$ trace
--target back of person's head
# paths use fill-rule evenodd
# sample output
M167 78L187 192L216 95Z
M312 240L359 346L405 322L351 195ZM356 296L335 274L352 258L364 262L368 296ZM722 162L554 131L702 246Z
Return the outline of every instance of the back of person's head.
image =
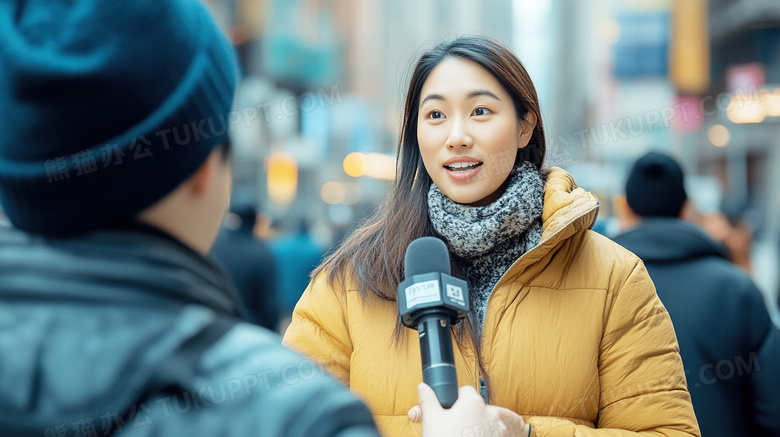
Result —
M229 209L231 213L236 215L241 221L240 228L251 229L255 227L257 220L257 215L259 211L258 205L255 198L248 194L241 192L235 192L231 197Z
M90 230L106 224L128 220L166 196L194 174L220 145L225 145L228 132L226 118L231 109L237 78L234 50L205 7L199 0L145 0L123 1L87 0L8 0L0 6L0 188L0 203L14 226L33 233L66 234Z
M627 204L635 214L641 217L679 217L687 198L684 183L684 176L682 168L677 161L668 155L655 152L650 152L638 159L634 164L627 179L625 192Z

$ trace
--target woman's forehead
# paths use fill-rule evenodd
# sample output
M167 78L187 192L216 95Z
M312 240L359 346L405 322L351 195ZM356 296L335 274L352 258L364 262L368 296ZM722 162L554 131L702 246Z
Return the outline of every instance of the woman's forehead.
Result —
M508 94L495 77L486 69L475 62L458 58L447 58L433 69L423 85L420 98L421 105L430 95L436 100L443 100L460 99L465 100L481 96L496 97L500 100L508 99Z

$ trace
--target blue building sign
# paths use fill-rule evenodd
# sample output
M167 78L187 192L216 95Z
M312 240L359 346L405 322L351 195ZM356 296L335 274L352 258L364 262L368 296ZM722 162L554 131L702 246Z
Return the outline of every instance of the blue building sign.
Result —
M670 14L666 11L660 11L644 12L633 11L619 13L616 17L620 30L620 38L614 46L614 58L613 73L615 77L622 79L645 77L662 77L667 75L669 46L670 42Z

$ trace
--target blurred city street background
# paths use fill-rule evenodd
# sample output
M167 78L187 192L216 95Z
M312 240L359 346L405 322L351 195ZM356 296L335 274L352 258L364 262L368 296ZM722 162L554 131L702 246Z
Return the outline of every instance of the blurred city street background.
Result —
M234 133L236 157L234 184L255 194L267 219L263 232L269 240L307 226L313 239L326 250L335 244L383 199L393 177L395 149L404 95L411 67L419 53L446 38L468 33L490 35L509 45L526 65L537 87L547 132L547 165L562 166L573 174L579 185L597 194L602 203L598 230L610 236L620 230L613 205L620 199L630 164L649 150L669 152L683 164L688 176L688 192L696 208L694 219L723 241L731 231L750 257L744 267L750 271L774 309L777 303L780 232L780 11L777 0L513 0L212 0L208 1L239 50L245 75L235 106L242 113Z
M751 273L777 318L777 296L780 289L780 107L780 0L206 0L239 51L243 76L231 121L234 150L234 192L248 193L258 202L263 219L258 221L257 233L271 242L305 232L325 254L382 201L393 179L398 131L410 70L419 53L446 38L471 33L493 36L510 46L529 70L540 99L547 136L546 166L560 166L571 172L580 186L597 194L602 204L596 230L611 237L620 230L615 206L621 199L627 173L634 160L650 150L668 152L679 160L687 172L688 193L697 209L691 217L717 238L735 245L747 255L739 263Z

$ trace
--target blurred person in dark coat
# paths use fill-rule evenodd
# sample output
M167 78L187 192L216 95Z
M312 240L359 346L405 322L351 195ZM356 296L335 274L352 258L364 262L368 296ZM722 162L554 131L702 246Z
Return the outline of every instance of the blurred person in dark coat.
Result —
M290 317L297 302L310 281L310 274L321 262L324 250L318 246L312 237L305 219L301 219L296 227L291 233L279 235L270 243L270 248L278 261L277 265L279 290L282 303L282 310L286 318Z
M677 162L668 155L651 152L636 161L627 179L623 219L625 224L633 227L616 237L615 241L633 252L643 260L662 300L672 319L678 339L694 408L703 436L780 436L780 331L772 324L762 295L746 273L730 262L725 248L696 226L681 219L687 202L683 171Z
M271 330L277 330L280 316L280 307L277 274L278 264L267 243L256 236L254 232L258 211L252 201L237 194L231 198L231 213L240 221L237 226L223 226L211 250L210 254L225 268L243 301L247 309L250 321Z

